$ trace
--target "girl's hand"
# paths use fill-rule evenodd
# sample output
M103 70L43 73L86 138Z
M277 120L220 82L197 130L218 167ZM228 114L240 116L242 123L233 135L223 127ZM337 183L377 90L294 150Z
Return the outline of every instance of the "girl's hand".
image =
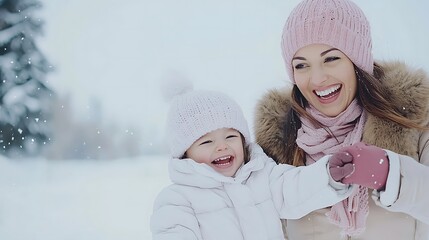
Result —
M353 158L349 153L345 152L339 152L332 155L329 161L329 171L332 178L336 181L341 181L345 177L350 175L354 171L354 167L352 162Z

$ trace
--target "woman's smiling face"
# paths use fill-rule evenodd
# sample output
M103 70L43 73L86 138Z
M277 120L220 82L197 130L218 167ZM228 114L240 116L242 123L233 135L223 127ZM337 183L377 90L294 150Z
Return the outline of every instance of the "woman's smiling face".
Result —
M309 103L319 111L329 117L334 117L338 115L346 109L356 96L357 86L357 81L353 63L346 55L339 50L328 45L322 44L312 44L298 50L292 60L292 66L294 70L294 79L296 84L300 91Z

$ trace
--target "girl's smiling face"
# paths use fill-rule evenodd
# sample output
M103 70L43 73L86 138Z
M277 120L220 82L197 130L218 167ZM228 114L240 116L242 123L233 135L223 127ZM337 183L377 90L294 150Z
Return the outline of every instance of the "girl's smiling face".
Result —
M292 60L292 64L294 71L294 79L296 84L300 91L309 103L319 111L329 117L334 117L338 115L346 109L356 96L357 86L357 81L353 63L346 55L339 50L324 44L312 44L298 50Z
M237 171L244 162L244 148L241 134L237 130L230 128L221 128L206 134L194 142L188 149L185 154L187 158L189 158L199 163L204 163L210 166L218 172L228 177L234 176Z

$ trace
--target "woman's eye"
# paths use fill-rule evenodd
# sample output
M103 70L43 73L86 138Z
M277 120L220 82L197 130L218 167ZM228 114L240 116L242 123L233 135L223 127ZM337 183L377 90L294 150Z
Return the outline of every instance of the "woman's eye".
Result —
M325 62L330 62L340 59L339 57L333 56L331 57L327 57L325 60Z
M298 64L296 64L295 67L295 69L301 69L305 67L306 66L302 63Z

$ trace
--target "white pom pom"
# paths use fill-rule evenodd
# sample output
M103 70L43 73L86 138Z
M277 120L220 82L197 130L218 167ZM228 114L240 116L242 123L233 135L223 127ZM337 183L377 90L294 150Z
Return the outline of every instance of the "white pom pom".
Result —
M171 100L175 97L190 91L193 89L193 85L191 81L181 75L177 73L173 73L175 74L169 74L170 76L164 78L161 83L161 91L163 96L166 101L170 101Z

